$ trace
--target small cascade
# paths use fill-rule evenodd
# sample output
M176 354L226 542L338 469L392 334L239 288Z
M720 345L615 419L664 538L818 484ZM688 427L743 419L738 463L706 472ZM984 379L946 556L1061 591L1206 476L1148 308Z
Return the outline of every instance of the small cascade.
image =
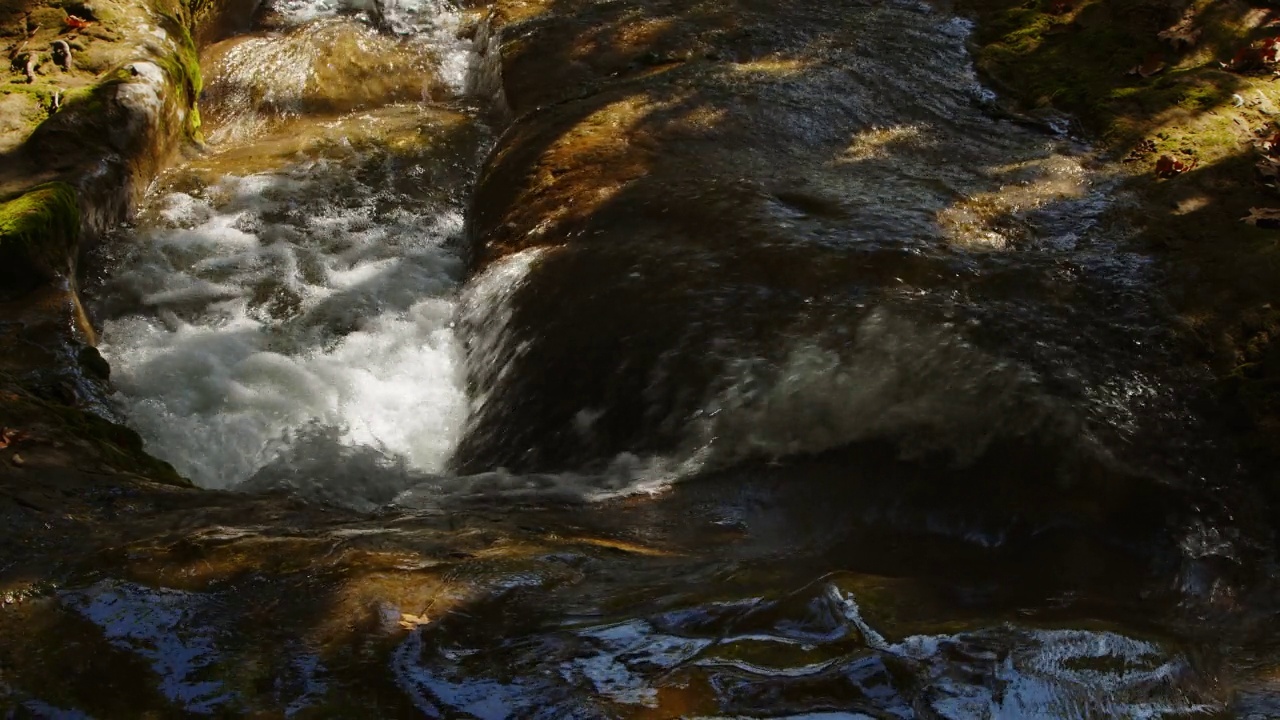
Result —
M119 402L152 451L203 486L228 489L255 477L255 487L323 467L353 482L370 466L431 474L444 469L466 413L452 322L463 271L460 245L466 192L488 140L463 94L471 42L457 38L459 14L444 4L387 6L383 28L347 8L321 2L276 4L269 13L279 32L233 38L207 50L209 152L166 175L143 206L137 229L114 244L110 278L97 293L99 316L105 319L102 350L112 363ZM302 447L310 461L279 470ZM387 496L372 490L358 495L357 506Z

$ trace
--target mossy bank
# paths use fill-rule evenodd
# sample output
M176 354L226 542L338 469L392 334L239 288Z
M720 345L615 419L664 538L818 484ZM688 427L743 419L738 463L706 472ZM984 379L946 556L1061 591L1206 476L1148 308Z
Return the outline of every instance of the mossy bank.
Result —
M202 86L195 37L222 23L223 9L213 2L176 0L94 0L90 2L3 0L0 4L0 51L11 61L0 75L0 299L5 315L0 327L0 393L0 427L23 442L5 443L0 464L17 483L44 477L42 444L61 447L57 467L108 467L142 473L153 480L185 484L171 469L144 454L135 434L98 419L109 370L93 349L97 336L79 301L84 256L116 225L128 219L145 187L182 149L202 143L197 102Z
M1208 364L1216 379L1215 395L1222 403L1222 414L1263 462L1272 461L1280 450L1280 302L1280 230L1245 222L1252 208L1280 207L1280 194L1263 183L1255 167L1280 118L1280 86L1275 81L1277 67L1265 57L1266 39L1277 35L1275 10L1266 4L1229 0L960 0L957 10L976 18L975 61L989 81L1033 108L1053 108L1071 113L1083 131L1122 167L1139 202L1124 211L1137 230L1137 240L1160 264L1163 292L1180 318L1190 360Z

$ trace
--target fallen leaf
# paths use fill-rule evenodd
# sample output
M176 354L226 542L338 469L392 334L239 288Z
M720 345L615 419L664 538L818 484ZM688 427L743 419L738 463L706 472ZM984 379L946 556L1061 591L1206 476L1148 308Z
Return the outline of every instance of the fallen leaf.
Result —
M1273 36L1258 41L1237 51L1229 63L1220 63L1224 68L1237 72L1242 72L1257 69L1263 66L1277 64L1280 60L1280 36Z
M4 449L27 438L27 433L13 428L0 428L0 449Z
M1271 183L1280 183L1280 160L1269 157L1262 157L1256 164L1257 169L1264 182Z
M1261 65L1261 57L1259 52L1255 49L1251 47L1245 47L1238 50L1229 62L1219 64L1225 69L1237 72L1241 72L1255 68Z
M1269 155L1280 155L1280 131L1261 141L1259 146L1262 151Z
M1126 74L1133 75L1135 74L1145 78L1149 77L1158 73L1164 69L1166 65L1160 53L1153 53L1148 55L1142 63L1130 69Z
M1135 146L1124 160L1124 162L1133 162L1141 160L1157 150L1155 142L1149 139L1145 139Z
M92 22L74 15L68 15L65 22L68 27L78 29L87 27L93 24Z
M1255 207L1250 209L1250 215L1240 219L1244 222L1265 229L1280 229L1280 209L1274 208L1261 208Z
M1170 178L1183 173L1195 167L1195 160L1191 160L1187 162L1180 161L1168 155L1163 155L1157 161L1155 169L1157 176L1164 178Z
M423 625L429 624L430 620L426 615L415 615L407 613L402 613L399 623L402 629L411 630Z
M1157 38L1169 43L1176 51L1192 47L1197 43L1201 33L1199 29L1193 27L1195 16L1194 5L1183 16L1178 23L1157 34Z

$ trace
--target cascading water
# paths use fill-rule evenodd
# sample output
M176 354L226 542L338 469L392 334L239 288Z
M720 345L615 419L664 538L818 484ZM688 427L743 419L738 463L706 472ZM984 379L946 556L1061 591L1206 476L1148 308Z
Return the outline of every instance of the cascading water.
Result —
M660 707L671 716L817 716L838 710L878 717L1196 717L1219 709L1212 680L1177 643L1164 641L1131 606L1139 596L1170 617L1224 592L1208 566L1235 552L1228 532L1168 539L1196 522L1165 511L1168 488L1194 486L1194 464L1158 454L1196 434L1196 420L1166 372L1157 310L1140 300L1150 268L1101 222L1114 191L1078 144L1049 127L1009 129L967 65L965 23L893 0L850 8L868 23L869 125L801 191L736 182L680 189L710 202L740 202L753 223L804 242L689 248L649 240L622 248L525 247L466 277L465 211L492 137L472 92L487 82L456 9L444 3L337 5L327 0L286 0L263 9L260 32L224 41L205 51L209 148L162 177L141 207L136 227L109 242L108 276L93 292L120 408L154 453L206 488L281 489L373 514L341 532L315 531L332 546L318 564L364 536L372 546L432 547L439 507L466 518L472 497L527 519L517 530L485 531L441 582L438 597L465 610L432 622L424 609L335 594L371 613L371 637L408 630L375 671L417 711L438 717L623 717ZM163 592L130 581L104 580L60 594L61 606L106 629L112 644L144 657L163 678L167 700L201 714L253 706L224 689L219 666L253 591L249 584ZM359 661L281 643L286 655L275 695L292 712L361 686L325 666ZM636 323L589 325L558 301L556 278L597 282L601 304L628 300ZM644 406L606 407L580 392L594 382L635 391ZM546 353L542 332L565 328L592 341ZM397 557L392 567L413 589L433 562ZM204 540L231 543L269 530L221 527ZM901 33L919 53L900 60L888 48ZM807 295L785 285L792 275L826 290ZM530 379L521 372L541 359L553 372ZM1161 562L1180 588L1149 574ZM591 552L556 544L587 537ZM755 284L760 267L783 280Z
M232 487L297 454L290 449L302 444L319 467L326 452L339 464L342 448L353 448L352 463L402 464L422 473L442 470L465 413L452 322L463 270L459 247L465 189L482 150L484 131L466 110L421 103L446 87L460 94L467 49L462 41L442 42L457 20L434 5L394 16L396 30L417 33L402 41L380 34L353 19L334 18L335 7L295 4L277 8L290 25L285 38L239 38L212 50L222 71L210 82L210 115L217 123L209 156L172 172L154 192L102 295L104 352L112 359L123 409L157 453L205 487ZM315 67L350 73L349 64L366 64L379 74L390 74L399 62L409 67L380 93L354 78L321 77ZM333 38L345 38L353 57L334 59Z
M458 109L481 72L456 12L443 5L352 7L294 1L267 8L271 33L230 38L206 51L211 153L171 172L152 194L97 303L121 404L152 450L204 486L264 489L280 482L363 508L385 504L403 489L425 483L425 495L542 488L552 496L603 497L749 461L819 452L862 441L895 438L905 455L949 454L963 465L984 454L993 442L1047 433L1051 443L1077 443L1128 432L1124 425L1187 416L1176 408L1135 414L1130 406L1161 392L1142 364L1153 352L1127 353L1128 337L1104 348L1094 335L1154 324L1144 303L1105 316L1071 310L1074 332L1054 300L1003 291L1009 272L1037 278L1048 294L1072 292L1101 307L1132 296L1145 271L1140 256L1112 251L1096 220L1112 201L1072 142L1023 130L978 142L970 138L992 122L982 109L993 101L963 64L880 77L877 93L902 93L905 82L933 90L926 118L909 124L885 122L855 136L834 166L860 168L839 208L828 208L845 226L857 219L859 248L907 248L875 274L909 273L928 288L892 290L902 277L850 297L814 296L795 314L787 302L743 305L744 317L723 312L732 295L748 292L767 299L769 289L722 285L722 297L668 298L668 268L690 267L692 287L719 272L655 244L599 263L630 262L636 293L668 302L711 303L697 322L712 329L666 348L650 372L647 408L576 406L568 429L555 426L557 409L533 429L497 390L521 379L519 362L529 345L529 319L513 327L512 314L525 311L523 276L533 264L559 261L556 252L528 249L475 278L459 308L466 195L488 140L474 110ZM524 478L501 473L504 461L538 448L537 431L582 447L581 462ZM642 416L662 450L606 447L606 458L591 455L605 421L624 412ZM803 193L782 193L765 202L758 226L807 232L814 219ZM943 57L962 57L967 26L952 19L916 39ZM845 267L840 238L831 236L808 249L808 262ZM866 13L878 36L911 14L890 8ZM461 465L478 476L463 479L443 474L463 437ZM938 241L973 254L972 259L923 251ZM741 336L755 326L772 328L766 348ZM1021 224L992 224L1003 208L1020 208ZM496 417L527 425L510 435L489 428ZM464 378L456 322L467 345L469 377ZM736 262L770 265L745 246ZM940 156L959 152L964 162L939 165ZM901 177L938 177L906 188ZM957 287L928 275L962 277ZM856 256L847 274L867 272ZM1002 252L1019 259L1003 270ZM483 449L503 445L490 462Z

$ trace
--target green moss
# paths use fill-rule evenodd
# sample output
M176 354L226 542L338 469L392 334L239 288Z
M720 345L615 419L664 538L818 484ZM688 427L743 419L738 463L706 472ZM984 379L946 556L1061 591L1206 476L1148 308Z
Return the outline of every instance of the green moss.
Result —
M980 15L978 65L984 72L1014 94L1036 105L1050 105L1076 115L1087 129L1119 148L1141 139L1137 115L1148 121L1168 109L1200 110L1215 107L1234 92L1235 79L1229 76L1207 79L1169 70L1165 75L1150 79L1128 74L1128 70L1156 57L1170 63L1177 60L1157 36L1168 20L1141 0L1091 1L1069 16L1052 15L1044 11L1045 3L1028 6L1008 0L970 0L968 9Z
M167 74L174 86L182 90L182 104L188 110L183 130L186 137L195 142L203 142L201 131L201 120L197 105L199 95L203 87L203 81L199 63L199 54L193 38L186 23L174 15L162 14L162 24L165 30L178 39L178 48L174 54L160 58L158 62Z
M39 186L0 206L0 295L12 296L26 292L57 273L69 271L78 240L80 227L80 212L75 190L64 182L54 182Z
M1009 94L1028 104L1050 104L1075 116L1084 129L1120 158L1141 147L1126 166L1133 174L1127 184L1143 202L1130 221L1141 230L1136 242L1162 260L1164 292L1183 317L1189 363L1209 363L1219 379L1216 389L1226 418L1241 430L1241 440L1269 465L1280 455L1280 342L1280 318L1272 310L1280 283L1280 233L1240 222L1252 207L1275 207L1280 201L1256 181L1256 139L1277 129L1276 100L1270 73L1230 73L1220 66L1251 42L1274 35L1251 3L1195 0L1185 4L1137 0L1084 0L1077 9L1058 15L1049 15L1050 0L960 0L960 8L977 19L975 59L980 70ZM1160 40L1158 34L1188 16L1200 35L1193 46L1174 47ZM1172 178L1158 178L1153 169L1162 155L1194 160L1194 170ZM1128 71L1142 64L1156 70L1147 77ZM1243 320L1268 313L1266 322Z

